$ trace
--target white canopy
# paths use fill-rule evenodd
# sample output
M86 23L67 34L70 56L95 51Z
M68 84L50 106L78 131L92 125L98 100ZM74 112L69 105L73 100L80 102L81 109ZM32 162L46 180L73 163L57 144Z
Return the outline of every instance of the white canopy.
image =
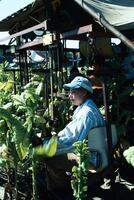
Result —
M117 27L121 30L131 29L134 28L134 0L75 0L80 6L84 8L86 7L90 8L96 12L97 13L101 15L111 24Z

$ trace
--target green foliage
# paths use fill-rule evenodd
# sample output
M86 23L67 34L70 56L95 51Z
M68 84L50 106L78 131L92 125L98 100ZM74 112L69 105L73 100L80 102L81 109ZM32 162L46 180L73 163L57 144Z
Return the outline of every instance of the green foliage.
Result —
M45 140L47 141L42 144L44 145L40 145L34 148L33 151L33 156L44 156L51 157L55 155L57 148L57 137L58 136L54 135L48 140Z
M13 143L12 145L12 149L10 145L9 147L8 144L2 143L4 144L0 145L0 166L6 168L8 167L6 166L14 168L15 166L15 162L17 161L18 157L14 156L13 158L12 153L16 153L15 150Z
M18 155L20 159L24 159L26 156L28 151L29 145L29 137L28 137L26 128L23 127L20 121L19 121L14 117L6 110L4 108L0 108L0 117L4 119L6 122L10 130L11 130L12 136L14 139L15 144L17 152L18 152Z
M45 123L45 121L39 111L40 110L40 106L43 106L42 101L41 97L40 99L40 94L41 90L40 81L36 80L33 80L33 82L31 82L24 87L24 91L20 94L12 95L10 90L10 96L7 95L7 90L5 93L5 87L2 87L2 91L1 89L0 94L2 96L0 112L0 142L2 151L4 151L2 147L4 143L7 149L7 153L5 157L1 157L0 163L2 168L3 165L4 167L9 169L11 167L17 168L18 162L19 164L19 169L22 165L23 167L23 162L28 159L29 156L30 158L29 152L29 148L31 143L31 139L33 135L37 135L36 134L41 132L40 125ZM32 190L35 190L34 186ZM34 166L34 160L32 163L33 163ZM33 184L35 187L34 183ZM17 187L16 190L17 192Z
M45 111L43 115L44 118L46 122L45 127L47 133L45 134L48 136L50 136L52 132L56 132L57 133L62 129L64 128L65 124L67 124L69 120L70 122L70 117L72 112L71 107L69 102L61 97L54 97L54 99L53 101L49 101L49 105L47 109ZM68 114L67 116L67 112L68 110Z
M87 174L88 174L89 158L90 160L89 154L89 150L88 145L86 140L82 141L79 141L74 143L75 151L75 153L77 157L77 163L78 165L73 167L72 170L73 173L71 183L72 188L74 192L74 197L75 195L76 200L82 200L86 198L87 194L87 190L88 188L87 183L88 179Z
M134 146L132 146L130 147L123 152L124 158L125 156L126 161L134 167Z

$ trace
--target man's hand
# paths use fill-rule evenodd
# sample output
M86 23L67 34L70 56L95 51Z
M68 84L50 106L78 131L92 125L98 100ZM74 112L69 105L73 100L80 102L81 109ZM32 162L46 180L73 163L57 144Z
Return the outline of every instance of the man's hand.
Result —
M43 144L43 142L41 138L36 135L34 135L31 139L32 147L35 147Z
M78 156L77 158L76 154L72 153L67 153L67 156L68 160L75 160L77 163L78 160Z

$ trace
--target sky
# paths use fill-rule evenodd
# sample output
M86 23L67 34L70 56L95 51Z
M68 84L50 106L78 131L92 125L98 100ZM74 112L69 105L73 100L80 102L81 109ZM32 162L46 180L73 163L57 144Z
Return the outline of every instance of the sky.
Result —
M16 12L22 8L35 1L33 0L0 0L0 20L1 20L12 14ZM5 38L8 34L7 32L0 32L0 39ZM1 43L4 43L9 42L7 41L3 42Z

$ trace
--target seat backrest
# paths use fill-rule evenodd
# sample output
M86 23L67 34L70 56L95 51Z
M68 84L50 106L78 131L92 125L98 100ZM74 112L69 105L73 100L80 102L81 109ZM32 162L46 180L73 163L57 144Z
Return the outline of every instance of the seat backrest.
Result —
M91 152L91 156L92 154L92 150L93 152L95 151L99 153L100 154L101 164L96 170L98 173L98 171L102 171L104 168L108 166L108 152L107 135L106 128L105 126L103 127L98 127L91 130L90 131L88 135L88 145ZM115 125L111 125L112 139L113 149L114 147L117 143L117 134Z

